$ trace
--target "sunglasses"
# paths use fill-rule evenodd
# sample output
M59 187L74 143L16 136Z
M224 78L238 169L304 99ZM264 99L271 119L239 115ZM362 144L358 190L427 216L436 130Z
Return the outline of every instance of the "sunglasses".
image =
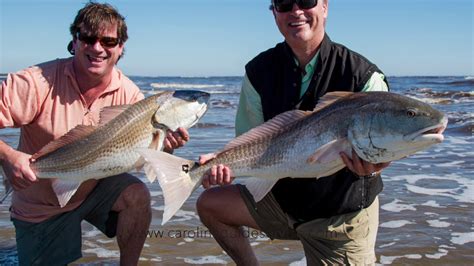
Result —
M110 37L105 37L89 36L78 33L78 38L80 41L85 43L89 45L94 45L98 40L101 45L102 46L106 48L112 48L118 45L119 44L119 40L118 38Z
M296 3L299 8L302 9L308 9L312 8L316 6L318 1L316 0L273 0L272 2L272 6L274 7L277 12L288 12L292 10L293 9L293 5Z

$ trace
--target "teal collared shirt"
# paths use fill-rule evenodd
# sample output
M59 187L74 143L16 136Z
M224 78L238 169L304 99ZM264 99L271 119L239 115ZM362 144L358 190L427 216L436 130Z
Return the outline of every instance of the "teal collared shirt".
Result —
M260 96L251 83L247 76L245 74L242 84L239 103L236 116L235 125L236 137L263 123L264 119ZM378 72L374 72L361 91L388 91L388 87L384 80L384 75ZM305 73L302 77L302 81L300 89L300 97L302 97L308 88L316 67L317 58L319 55L319 51L305 67ZM296 63L298 63L295 58Z

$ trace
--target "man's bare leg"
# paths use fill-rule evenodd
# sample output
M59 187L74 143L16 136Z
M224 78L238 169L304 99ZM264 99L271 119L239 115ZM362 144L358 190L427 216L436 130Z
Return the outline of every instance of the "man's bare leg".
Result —
M118 212L117 239L120 251L120 265L137 265L146 237L146 233L149 228L151 220L151 215L150 196L149 191L145 184L141 183L137 183L129 186L122 192L114 204L112 210Z
M259 265L257 259L251 247L248 239L243 233L243 225L260 230L258 226L247 209L246 205L241 197L238 186L233 185L211 188L202 193L197 202L197 210L202 222L210 231L218 243L234 261L238 265Z

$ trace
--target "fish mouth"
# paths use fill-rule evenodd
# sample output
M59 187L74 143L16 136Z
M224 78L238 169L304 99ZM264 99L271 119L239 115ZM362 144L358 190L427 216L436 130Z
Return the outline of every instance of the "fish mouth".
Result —
M443 133L447 127L448 118L444 117L443 117L442 121L439 123L430 127L424 128L411 134L405 135L404 138L405 140L417 142L418 141L423 141L434 142L439 143L443 141L444 139Z

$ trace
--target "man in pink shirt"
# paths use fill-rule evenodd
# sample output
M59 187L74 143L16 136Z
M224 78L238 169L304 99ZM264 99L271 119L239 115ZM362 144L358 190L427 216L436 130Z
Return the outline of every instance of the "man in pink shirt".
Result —
M50 265L67 264L81 257L81 221L85 219L110 237L116 236L120 250L120 260L122 265L136 265L146 238L146 232L151 220L150 197L147 187L136 177L125 173L117 177L85 181L66 206L61 208L52 189L50 179L37 179L30 167L30 157L49 142L62 136L77 125L97 125L99 120L99 112L102 107L114 105L131 104L145 98L138 87L115 67L124 50L124 44L128 37L124 17L109 4L88 3L78 13L70 28L73 41L67 46L73 57L46 62L9 75L2 85L0 91L0 128L13 127L21 128L19 147L15 150L0 140L0 158L6 177L14 189L11 208L11 217L15 226L19 261L21 265ZM169 132L164 143L165 150L170 151L185 144L189 137L186 130L180 129L175 132Z

